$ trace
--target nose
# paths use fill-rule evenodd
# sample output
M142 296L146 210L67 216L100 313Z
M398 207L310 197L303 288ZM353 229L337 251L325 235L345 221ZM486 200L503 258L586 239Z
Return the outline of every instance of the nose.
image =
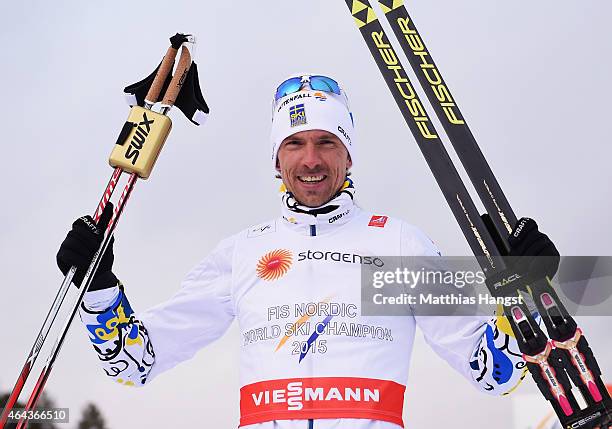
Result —
M302 159L302 163L307 169L313 170L321 166L322 162L318 148L315 142L309 140L304 146Z

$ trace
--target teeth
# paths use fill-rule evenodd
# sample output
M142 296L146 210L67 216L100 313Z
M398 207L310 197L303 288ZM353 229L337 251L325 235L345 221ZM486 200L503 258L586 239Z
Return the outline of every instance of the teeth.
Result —
M303 182L318 182L322 181L325 177L324 175L319 175L321 176L299 176L299 180Z

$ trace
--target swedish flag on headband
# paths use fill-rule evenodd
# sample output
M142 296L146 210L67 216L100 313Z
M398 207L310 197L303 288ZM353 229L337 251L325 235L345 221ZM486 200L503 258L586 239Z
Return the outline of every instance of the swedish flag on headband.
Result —
M304 104L298 104L290 107L289 112L291 124L291 127L293 127L306 124L307 122L306 114Z

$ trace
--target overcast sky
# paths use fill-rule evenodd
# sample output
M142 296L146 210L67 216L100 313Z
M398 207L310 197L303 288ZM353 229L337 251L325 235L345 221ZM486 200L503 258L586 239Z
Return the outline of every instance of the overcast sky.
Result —
M400 217L424 229L447 255L468 255L469 249L342 0L124 2L13 1L0 4L0 34L3 102L0 106L3 200L0 216L0 267L3 283L0 299L0 391L10 391L63 277L54 265L57 250L74 218L93 211L111 173L107 158L129 111L121 96L123 87L148 75L168 48L168 37L178 31L196 34L198 42L194 58L198 64L203 93L212 111L206 126L194 127L177 111L171 112L174 128L150 180L138 183L116 233L115 268L136 310L147 308L172 296L184 275L221 239L241 229L278 215L277 186L268 161L271 94L281 79L298 70L334 75L347 90L356 122L359 157L353 170L359 204L382 214ZM608 0L514 1L409 1L409 10L517 214L534 217L564 255L612 255L610 110L612 66L609 27L612 6ZM238 330L235 326L219 341L143 389L129 389L110 382L102 373L83 327L77 321L64 346L46 389L61 407L70 407L74 420L87 400L100 404L110 428L186 426L191 427L236 427L238 414ZM488 428L493 418L498 429L511 429L517 400L486 397L472 388L417 339L406 396L405 419L409 428L444 427ZM607 319L590 320L592 342L605 372L612 373L612 347L601 334ZM516 395L537 392L530 379Z

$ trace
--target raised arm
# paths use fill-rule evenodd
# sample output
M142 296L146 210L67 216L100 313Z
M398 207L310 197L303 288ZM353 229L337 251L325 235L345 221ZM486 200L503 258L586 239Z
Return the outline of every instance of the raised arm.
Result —
M231 264L234 240L230 238L221 242L215 249L186 276L176 294L167 301L140 313L134 312L126 296L124 288L112 273L112 245L108 248L104 270L98 273L79 310L80 317L87 329L91 341L106 374L117 382L128 385L141 386L162 372L193 356L198 350L220 337L228 328L234 317L231 289ZM87 220L83 218L76 221L58 253L58 266L76 265L78 273L87 257L94 254L99 233L93 228L81 224Z

